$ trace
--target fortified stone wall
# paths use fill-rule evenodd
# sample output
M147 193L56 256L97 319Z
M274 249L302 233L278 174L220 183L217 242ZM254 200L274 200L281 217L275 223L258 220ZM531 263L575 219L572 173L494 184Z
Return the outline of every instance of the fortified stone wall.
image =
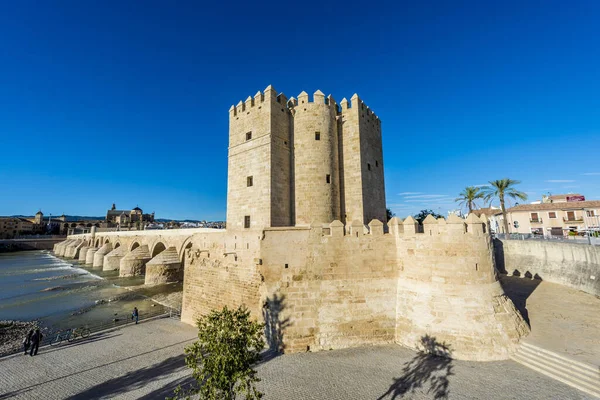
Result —
M194 235L190 240L191 246L185 250L183 308L182 306L182 321L193 325L198 317L225 306L235 308L244 303L256 317L260 315L259 289L261 278L255 264L257 258L261 236L259 232L245 231L231 231L226 232Z
M484 230L486 226L472 213L466 221L455 216L438 220L429 215L423 224L423 233L419 234L414 220L410 217L398 228L404 230L399 248L399 255L404 267L398 281L398 296L396 338L398 343L412 347L424 336L435 337L437 341L450 345L454 357L482 361L486 360L505 359L515 350L520 337L528 333L529 329L509 298L505 295L496 275L490 236ZM395 231L397 227L391 226L390 230Z
M288 352L324 350L369 344L398 343L415 348L426 335L449 345L456 358L479 360L505 359L513 351L520 337L528 332L527 326L499 285L495 272L489 235L484 234L484 223L472 214L466 222L458 218L438 221L431 217L425 222L422 234L411 217L403 222L397 219L390 220L389 233L384 233L384 224L374 219L368 228L358 221L345 226L339 221L324 225L316 224L306 227L267 228L260 234L247 231L229 231L221 237L213 235L196 235L190 240L191 248L186 248L183 321L191 323L199 316L224 306L235 307L245 303L255 316L265 322L268 342L274 349Z
M533 240L499 240L494 240L496 257L498 261L498 267L501 271L513 275L518 275L530 278L534 277L543 280L568 286L595 295L600 295L600 246L553 241Z

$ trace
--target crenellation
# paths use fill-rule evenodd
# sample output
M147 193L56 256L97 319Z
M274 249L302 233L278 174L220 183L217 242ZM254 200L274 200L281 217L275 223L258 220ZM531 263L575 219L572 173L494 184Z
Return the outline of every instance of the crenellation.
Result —
M368 224L369 228L369 234L373 236L380 236L384 235L384 224L380 221L376 219L374 219Z
M267 337L267 342L281 352L314 351L368 344L398 343L414 348L422 336L428 334L452 344L457 358L487 360L506 358L526 330L523 320L503 293L496 276L486 222L471 215L465 220L455 216L436 219L429 214L421 226L411 215L404 220L394 217L387 222L380 118L355 94L339 103L319 90L315 91L311 100L305 91L289 99L270 86L230 109L230 117L226 231L194 235L178 248L184 273L183 320L191 324L199 316L226 305L232 308L244 303L255 317L269 323L274 316L289 323L277 338ZM140 241L144 255L155 241ZM171 248L169 260L176 266L177 261ZM121 244L131 249L132 240ZM508 307L495 307L490 305L506 303Z
M278 94L276 98L276 101L281 104L287 106L287 99L286 95L282 92L283 93Z
M411 216L409 216L402 222L403 228L403 234L406 236L413 236L419 232L419 225L417 221Z

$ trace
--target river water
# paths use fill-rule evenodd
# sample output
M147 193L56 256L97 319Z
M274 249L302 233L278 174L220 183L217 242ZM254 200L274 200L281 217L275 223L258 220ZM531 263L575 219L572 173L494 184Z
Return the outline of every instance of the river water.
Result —
M160 292L160 287L149 294L147 289L143 289L144 277L120 278L117 271L104 271L100 268L93 268L79 264L75 261L58 258L48 251L27 251L0 254L0 320L39 321L41 325L60 329L68 327L87 325L91 326L105 324L116 318L128 318L134 307L139 308L141 318L144 313L153 314L164 308L150 300L146 295Z

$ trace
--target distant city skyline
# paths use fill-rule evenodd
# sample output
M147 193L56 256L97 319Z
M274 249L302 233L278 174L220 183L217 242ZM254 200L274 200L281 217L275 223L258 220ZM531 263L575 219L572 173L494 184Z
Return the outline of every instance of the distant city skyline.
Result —
M482 3L478 2L424 3L395 2L378 6L347 2L341 10L335 4L309 3L291 13L268 1L257 4L179 4L173 6L151 1L143 5L127 3L111 8L82 3L6 3L0 16L0 53L4 56L0 68L0 134L3 154L0 158L0 215L33 215L38 210L56 215L102 216L114 201L120 209L138 206L165 219L225 220L227 181L228 107L270 85L289 97L319 89L340 101L356 92L382 120L387 206L401 218L427 208L443 214L459 205L453 201L464 188L507 177L523 181L517 188L530 196L528 202L541 199L543 194L581 193L591 200L600 198L600 167L594 165L600 128L600 50L596 43L600 33L600 3L583 1L561 7L531 2Z

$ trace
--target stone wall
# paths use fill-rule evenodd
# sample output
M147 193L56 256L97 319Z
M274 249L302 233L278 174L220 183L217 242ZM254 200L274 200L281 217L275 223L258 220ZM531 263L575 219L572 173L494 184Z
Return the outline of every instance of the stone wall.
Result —
M184 285L182 321L192 324L200 316L225 306L233 308L245 304L256 318L265 322L268 343L274 350L290 352L324 350L371 344L398 343L415 349L426 336L448 345L457 359L490 360L507 358L528 328L510 300L505 296L497 280L489 235L483 232L486 224L472 214L466 221L457 217L437 220L429 215L421 229L410 216L404 222L394 217L387 228L376 219L366 227L358 220L344 226L340 221L301 227L276 227L259 230L204 230L185 237L180 229L179 233L157 232L140 235L101 235L94 239L131 249L138 243L138 248L121 259L121 265L138 250L145 249L147 253L161 243L170 248L169 266L181 259L184 270ZM70 243L79 239L91 241L91 237L70 238ZM162 266L161 257L159 252L155 261Z
M34 250L49 250L53 249L55 245L64 241L64 238L54 239L32 239L0 240L0 253L5 252L21 251Z
M497 267L500 271L513 275L532 277L567 286L596 295L600 295L600 246L592 246L585 244L539 240L499 240L494 240L496 257L498 261Z
M427 220L421 234L413 219L390 221L389 233L384 233L384 225L375 219L366 227L357 221L346 226L338 221L326 225L316 224L305 227L267 228L259 234L247 231L229 231L223 235L194 235L185 254L184 298L182 319L191 324L199 316L224 306L233 307L245 304L257 318L265 322L267 341L276 350L288 352L315 351L373 344L398 343L415 349L424 337L434 337L450 346L456 358L479 360L505 359L513 351L520 338L528 332L527 326L497 281L489 236L483 232L484 224L473 215L469 220Z
M236 308L244 303L256 317L260 316L260 310L259 287L261 283L261 278L255 263L258 251L258 244L261 237L260 233L244 231L236 232L228 231L227 235L219 233L194 235L191 240L192 246L185 250L184 273L184 287L182 313L182 321L193 325L198 317L225 306Z

